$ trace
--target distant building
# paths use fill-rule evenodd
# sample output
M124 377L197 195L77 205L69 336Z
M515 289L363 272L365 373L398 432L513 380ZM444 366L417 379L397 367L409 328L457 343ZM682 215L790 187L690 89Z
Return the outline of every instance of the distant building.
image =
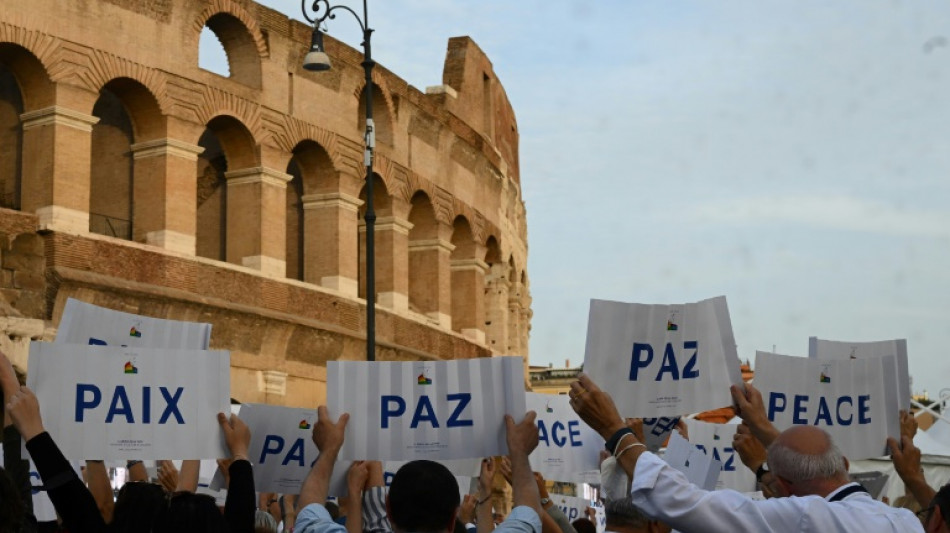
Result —
M540 366L529 366L530 382L531 388L534 392L548 394L568 394L570 383L575 380L582 371L582 366L573 368L570 367L570 360L565 360L565 368L554 368L552 363L548 367Z

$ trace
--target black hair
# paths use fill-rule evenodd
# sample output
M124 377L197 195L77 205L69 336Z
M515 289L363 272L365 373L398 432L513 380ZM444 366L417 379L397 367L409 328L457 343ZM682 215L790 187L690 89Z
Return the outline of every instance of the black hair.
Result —
M597 528L593 522L586 518L579 518L575 520L570 524L575 528L577 533L597 533Z
M215 498L208 495L181 491L166 495L166 504L158 516L152 531L156 533L224 533L228 532L228 526L217 505Z
M931 504L932 505L940 508L942 517L944 522L947 526L950 526L950 482L941 487L935 495Z
M14 482L4 468L0 466L0 531L19 531L23 524L25 510L21 500L21 496Z
M401 530L425 533L441 532L453 527L452 518L460 503L458 483L453 474L444 466L436 462L425 460L417 460L405 464L396 473L389 488L389 510L392 523Z
M126 482L119 491L116 499L110 531L118 533L130 533L150 530L157 516L165 504L165 494L163 488L159 485L147 482Z

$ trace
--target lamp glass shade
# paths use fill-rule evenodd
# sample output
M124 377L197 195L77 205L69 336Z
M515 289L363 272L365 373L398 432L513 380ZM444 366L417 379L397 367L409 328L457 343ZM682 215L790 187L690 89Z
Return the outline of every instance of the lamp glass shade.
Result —
M317 71L324 71L331 69L331 63L329 57L324 50L323 39L323 34L319 29L315 28L312 35L312 41L310 50L304 59L303 66L306 70Z

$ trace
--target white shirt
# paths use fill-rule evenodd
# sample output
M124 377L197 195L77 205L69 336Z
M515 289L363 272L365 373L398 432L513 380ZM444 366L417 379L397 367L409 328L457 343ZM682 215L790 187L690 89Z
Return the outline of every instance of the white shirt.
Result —
M894 508L874 500L865 492L852 494L839 501L829 501L843 486L826 498L818 496L791 497L754 501L741 493L730 490L706 491L688 482L685 476L652 453L645 452L638 458L631 489L631 501L648 515L682 532L768 532L865 533L908 532L923 533L922 524L913 513L905 509Z

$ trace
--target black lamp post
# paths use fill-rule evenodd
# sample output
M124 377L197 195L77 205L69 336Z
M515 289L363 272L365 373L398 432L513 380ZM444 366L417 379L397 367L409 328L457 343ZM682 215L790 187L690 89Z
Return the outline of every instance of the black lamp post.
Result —
M343 9L351 13L357 20L363 32L364 59L362 63L365 74L365 97L366 117L364 161L366 168L366 209L364 217L366 225L366 311L367 315L366 352L367 361L375 361L375 262L374 227L376 216L373 207L373 162L375 143L372 98L372 70L375 65L371 55L371 35L373 31L369 26L368 19L367 0L363 0L363 18L349 7L342 5L331 6L328 0L313 0L309 10L307 6L308 0L302 0L303 17L314 26L311 48L304 60L303 68L313 71L324 71L330 69L330 61L323 47L323 34L319 26L327 19L335 19L334 10Z

